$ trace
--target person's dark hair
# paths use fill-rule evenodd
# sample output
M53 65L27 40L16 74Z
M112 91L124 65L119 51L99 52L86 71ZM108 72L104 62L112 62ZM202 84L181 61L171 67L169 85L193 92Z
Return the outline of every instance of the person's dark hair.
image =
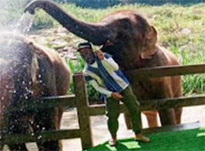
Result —
M92 46L90 42L83 42L78 44L78 48L77 51L79 51L84 48L88 48L92 49Z

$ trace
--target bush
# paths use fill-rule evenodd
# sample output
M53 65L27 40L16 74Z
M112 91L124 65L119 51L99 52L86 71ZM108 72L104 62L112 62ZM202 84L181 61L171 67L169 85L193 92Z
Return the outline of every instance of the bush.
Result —
M43 29L55 27L55 25L59 24L51 17L42 10L40 10L35 14L34 19L34 21L32 27L33 30Z
M140 12L146 12L150 21L156 28L158 32L158 40L160 44L173 52L178 57L180 61L183 65L200 63L205 62L205 31L204 27L205 15L204 17L205 9L205 4L200 4L187 7L175 5L152 6L146 5L129 5L117 6L106 9L99 10L93 9L83 9L73 5L62 4L64 5L60 5L66 10L69 11L72 15L81 20L88 22L98 22L102 16L111 12L124 9L134 9ZM205 88L202 84L204 83L205 75L198 75L184 76L183 83L184 94L189 94L194 92L203 93L205 92ZM54 21L53 26L57 26L57 23L52 19L49 21ZM90 90L91 94L95 95L94 91ZM48 18L48 16L41 15L39 16ZM77 69L80 68L77 64L77 67L72 67ZM69 45L76 45L71 43L70 41ZM43 13L39 11L38 13Z

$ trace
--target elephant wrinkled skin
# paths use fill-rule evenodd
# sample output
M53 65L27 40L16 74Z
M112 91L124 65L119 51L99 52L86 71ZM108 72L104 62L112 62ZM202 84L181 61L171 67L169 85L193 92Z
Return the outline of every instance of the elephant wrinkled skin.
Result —
M36 8L41 8L45 11L71 32L76 35L91 42L96 45L103 45L102 50L111 54L120 67L125 73L130 70L134 69L159 66L178 65L179 63L173 53L161 47L157 43L157 32L153 26L147 21L147 19L138 14L134 11L129 10L125 11L119 11L109 15L101 20L101 22L95 24L83 22L76 19L64 11L51 1L43 0L36 0L27 5L26 10L24 10L34 14ZM128 73L127 76L130 80L134 91L139 100L146 100L168 98L177 97L182 95L181 88L181 79L179 76L173 77L151 78L141 80L134 77L130 77ZM173 109L163 110L158 111L162 125L166 125L180 123L182 109L181 108L177 109ZM145 111L150 127L158 126L157 119L157 111ZM105 42L110 41L109 45Z
M17 110L9 110L15 107L23 100L36 99L41 97L52 96L64 95L67 93L69 84L69 69L57 53L53 50L46 50L37 45L26 38L20 35L14 35L10 33L0 33L0 102L0 135L20 133L25 134L25 133L36 132L42 130L55 130L60 128L60 123L63 111L63 107L49 109L45 108L41 109L32 109L28 111L24 111L24 106L22 106ZM39 142L38 143L39 150L60 150L61 148L60 142L56 141L44 142ZM14 151L21 150L27 150L24 144L17 144L15 145L9 145L10 150ZM1 151L3 146L0 146Z

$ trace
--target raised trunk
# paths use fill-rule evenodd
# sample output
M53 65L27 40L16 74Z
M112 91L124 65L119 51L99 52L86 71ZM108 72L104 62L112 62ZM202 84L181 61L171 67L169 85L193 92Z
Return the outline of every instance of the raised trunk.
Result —
M104 44L109 38L110 40L111 33L109 29L107 28L106 24L100 23L102 24L91 24L80 21L74 18L68 14L54 3L50 1L44 0L34 0L36 1L32 1L31 3L27 5L25 12L27 11L33 14L35 10L35 8L41 8L44 10L61 24L67 29L74 34L93 43L93 44L98 45Z

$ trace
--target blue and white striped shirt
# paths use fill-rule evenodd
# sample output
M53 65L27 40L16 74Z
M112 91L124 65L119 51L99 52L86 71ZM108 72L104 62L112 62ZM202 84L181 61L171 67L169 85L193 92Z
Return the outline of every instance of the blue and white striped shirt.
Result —
M110 97L112 92L121 92L130 85L128 80L120 70L118 65L112 58L109 54L105 53L104 54L104 59L102 60L97 57L96 56L96 61L92 65L86 64L85 68L84 69L85 80L90 82L93 87L102 94L104 94L108 97Z

